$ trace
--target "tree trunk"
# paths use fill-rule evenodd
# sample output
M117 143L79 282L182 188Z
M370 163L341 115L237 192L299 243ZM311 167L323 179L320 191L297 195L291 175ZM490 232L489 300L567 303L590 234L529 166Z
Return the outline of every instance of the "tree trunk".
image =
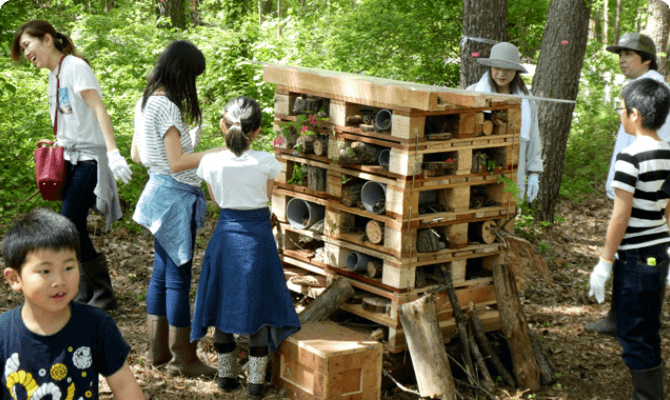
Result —
M652 38L656 46L657 53L666 53L668 46L668 36L670 32L670 7L663 0L649 0L649 16L647 20L647 25L643 32ZM663 55L657 54L658 72L667 78L669 70L667 63L668 59L667 54Z
M278 28L278 36L282 36L281 14L281 0L277 0L277 10Z
M461 61L460 70L460 88L465 88L479 79L487 68L477 62L477 58L489 58L491 47L497 42L508 41L507 24L507 0L463 0L462 38L460 56Z
M615 25L614 38L613 42L614 44L618 43L620 35L620 19L622 8L622 6L623 0L617 0L617 4L615 18Z
M184 1L186 0L165 0L161 1L157 0L157 14L162 17L169 16L171 23L171 27L173 28L186 29L186 18L185 11L186 7Z
M609 0L604 0L603 9L603 15L602 38L601 43L605 44L609 43L609 37L608 33L609 29L609 15L608 11L609 9Z
M578 92L580 75L586 48L590 10L586 8L584 0L552 0L550 4L542 42L540 55L533 80L532 90L535 96L560 99L575 100ZM544 155L544 171L540 184L540 192L538 198L540 206L539 219L552 223L563 171L567 143L575 104L544 101L538 101L538 117Z

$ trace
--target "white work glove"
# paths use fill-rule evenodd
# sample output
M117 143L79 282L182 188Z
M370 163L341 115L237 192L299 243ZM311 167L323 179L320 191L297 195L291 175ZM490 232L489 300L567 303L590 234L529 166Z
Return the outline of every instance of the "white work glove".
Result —
M200 125L190 130L189 132L191 139L193 149L195 150L199 144L202 132L202 128L206 126L207 125Z
M590 276L590 284L589 297L595 296L598 303L602 303L605 298L605 293L604 288L605 284L610 277L612 269L613 263L605 261L601 258L598 263L594 268Z
M539 175L536 173L532 173L529 177L527 183L527 191L526 195L528 203L532 203L536 198L538 194L539 190Z
M116 179L120 179L125 185L131 180L132 172L127 163L124 157L121 156L119 150L115 149L107 154L109 161L109 166L113 174Z

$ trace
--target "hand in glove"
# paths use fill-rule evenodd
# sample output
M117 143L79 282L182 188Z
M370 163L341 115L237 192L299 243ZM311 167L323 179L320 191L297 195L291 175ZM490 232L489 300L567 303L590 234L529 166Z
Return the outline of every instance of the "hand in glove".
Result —
M526 195L528 203L532 203L536 198L538 194L539 190L539 175L536 173L532 173L529 177L527 183L527 191Z
M194 150L198 147L200 140L202 132L202 128L206 126L207 125L200 125L190 130L189 132L191 139L192 145Z
M612 269L613 263L605 261L601 258L598 263L594 268L590 276L590 284L589 297L595 296L598 303L602 303L604 301L605 295L604 287L606 282L610 278Z
M109 161L109 166L113 174L116 179L120 179L124 184L127 184L131 178L132 172L127 163L124 157L121 156L119 150L115 149L107 154Z

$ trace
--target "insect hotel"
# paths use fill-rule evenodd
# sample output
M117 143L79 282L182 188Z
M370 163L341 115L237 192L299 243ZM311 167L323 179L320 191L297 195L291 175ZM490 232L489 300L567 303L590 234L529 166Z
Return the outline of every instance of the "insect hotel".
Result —
M283 167L272 196L272 211L277 221L275 233L290 289L317 298L332 282L346 280L354 291L338 308L378 324L384 349L396 353L408 348L409 336L401 320L401 307L432 292L441 344L459 336L452 298L476 315L484 333L501 329L501 312L498 308L493 268L499 264L503 245L497 241L493 227L513 231L516 202L508 187L516 185L521 116L519 98L429 86L351 74L287 66L264 65L264 81L276 84L274 130L281 132L275 144L275 154ZM297 382L292 389L305 392ZM303 398L323 398L312 394ZM379 398L362 395L361 399Z

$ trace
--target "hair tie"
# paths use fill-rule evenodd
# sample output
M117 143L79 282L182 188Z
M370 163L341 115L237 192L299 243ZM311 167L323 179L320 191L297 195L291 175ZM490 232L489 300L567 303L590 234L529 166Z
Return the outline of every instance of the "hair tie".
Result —
M233 122L232 126L235 126L236 125L241 127L241 122L242 121L238 120L234 122Z

